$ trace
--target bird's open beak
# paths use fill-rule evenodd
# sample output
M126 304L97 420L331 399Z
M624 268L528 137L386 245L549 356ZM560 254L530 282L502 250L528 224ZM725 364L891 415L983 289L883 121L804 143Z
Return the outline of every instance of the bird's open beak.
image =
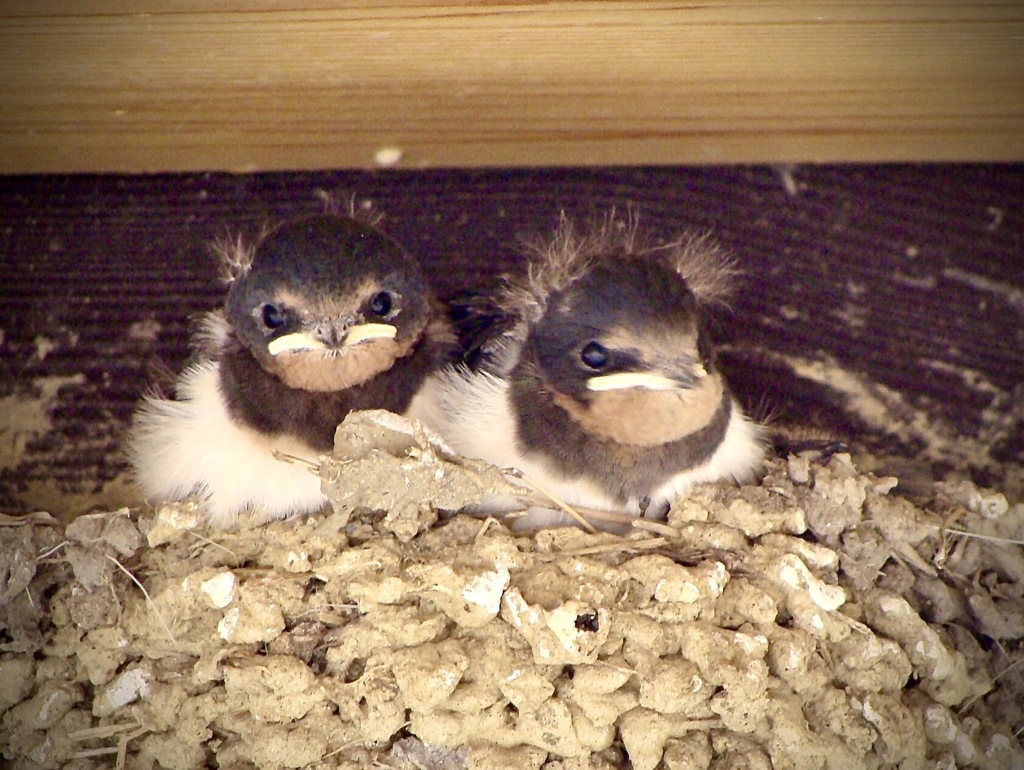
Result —
M707 376L707 370L699 363L695 363L688 368L686 377L678 378L670 377L655 371L641 372L622 372L613 374L596 376L587 380L587 387L589 391L599 392L639 388L658 391L677 390L692 386L694 382Z
M268 351L273 357L287 351L327 350L331 347L316 334L308 332L295 332L272 340L268 345ZM341 343L341 347L351 347L367 340L384 338L393 339L397 333L397 328L391 324L366 323L351 327L344 336Z

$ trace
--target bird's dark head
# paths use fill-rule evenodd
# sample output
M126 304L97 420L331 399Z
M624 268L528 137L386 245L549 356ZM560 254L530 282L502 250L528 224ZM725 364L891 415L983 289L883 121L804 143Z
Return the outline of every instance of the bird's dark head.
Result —
M656 445L675 440L707 425L721 404L725 386L715 366L697 300L683 276L661 260L626 254L609 254L595 260L587 271L548 298L543 314L530 331L524 356L549 396L590 434L628 445Z
M389 369L398 358L409 355L430 320L431 292L421 268L400 246L369 224L347 217L325 214L289 222L264 238L253 252L251 264L233 281L226 303L226 316L237 339L266 369L291 387L315 391L334 391L360 384Z

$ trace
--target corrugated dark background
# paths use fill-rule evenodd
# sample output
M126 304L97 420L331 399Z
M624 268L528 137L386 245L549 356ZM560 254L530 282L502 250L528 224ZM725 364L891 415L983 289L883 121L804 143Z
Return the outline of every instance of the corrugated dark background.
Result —
M384 229L421 259L442 294L520 265L520 236L551 233L561 209L582 219L631 204L639 209L643 229L666 239L683 229L710 231L738 259L747 276L729 314L715 324L731 380L746 402L772 411L782 424L794 420L820 426L824 434L913 452L928 443L934 428L956 447L959 437L988 451L985 463L954 456L948 463L986 481L993 463L1021 464L1024 452L1024 295L1024 166L927 165L769 168L765 167L283 173L242 175L0 177L0 402L8 411L0 448L0 509L60 508L53 495L94 492L125 469L120 443L135 400L164 366L177 370L186 356L189 318L218 304L223 292L207 243L225 232L255 234L263 224L322 208L316 190L356 193L385 212ZM821 376L803 377L814 360L852 377L892 407L880 423L849 399L850 387L824 387ZM18 435L19 400L37 398L56 377L71 377L48 408L51 429L38 435ZM897 431L884 428L894 414L906 423ZM15 464L11 455L19 441L26 445Z

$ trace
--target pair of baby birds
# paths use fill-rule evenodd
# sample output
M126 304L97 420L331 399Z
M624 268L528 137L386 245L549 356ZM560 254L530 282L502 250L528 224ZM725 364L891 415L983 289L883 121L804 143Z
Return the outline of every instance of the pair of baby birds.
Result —
M636 516L664 516L670 503L698 483L748 479L760 469L765 449L760 427L744 415L719 371L705 325L706 308L726 298L734 272L729 261L705 238L686 238L658 248L642 244L635 225L609 216L590 233L580 235L565 217L550 243L534 248L525 278L504 278L493 293L467 293L447 305L437 301L418 262L371 222L331 212L286 223L249 247L238 241L222 251L233 272L225 306L203 318L191 362L178 377L174 398L148 395L137 410L128 442L137 482L149 499L198 499L211 525L226 528L244 517L258 523L318 510L327 502L315 473L281 455L310 460L331 451L336 427L352 409L385 409L420 420L462 455L515 469L569 506ZM543 526L561 518L555 513L532 518L531 526Z

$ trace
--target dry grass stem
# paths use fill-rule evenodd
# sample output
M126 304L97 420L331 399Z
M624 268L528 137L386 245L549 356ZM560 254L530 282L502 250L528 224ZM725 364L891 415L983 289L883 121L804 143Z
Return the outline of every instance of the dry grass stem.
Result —
M596 528L582 515L575 509L557 497L545 488L524 474L518 473L519 476L524 482L557 506L561 510L567 514L581 526L586 531L592 534L597 532Z
M136 730L142 726L139 722L127 722L116 724L99 726L80 730L69 734L68 737L71 741L80 742L111 737Z
M136 577L115 558L107 554L106 558L115 564L142 592L149 606L156 616L172 644L177 645L177 642L170 629L152 599L148 591Z
M273 451L274 458L280 461L287 462L294 464L304 465L315 475L319 475L320 465L318 462L314 462L307 459L279 451Z
M70 541L65 540L41 553L37 558L37 562L40 562L51 556L61 549L70 544Z
M618 552L632 550L644 550L655 549L666 545L668 541L660 536L646 540L638 541L624 540L576 549L559 551L558 555L578 556L593 555L603 553Z
M1024 546L1024 540L1020 540L988 535L944 527L937 525L931 525L934 530L940 533L950 534L987 541L1004 545L1013 545Z

